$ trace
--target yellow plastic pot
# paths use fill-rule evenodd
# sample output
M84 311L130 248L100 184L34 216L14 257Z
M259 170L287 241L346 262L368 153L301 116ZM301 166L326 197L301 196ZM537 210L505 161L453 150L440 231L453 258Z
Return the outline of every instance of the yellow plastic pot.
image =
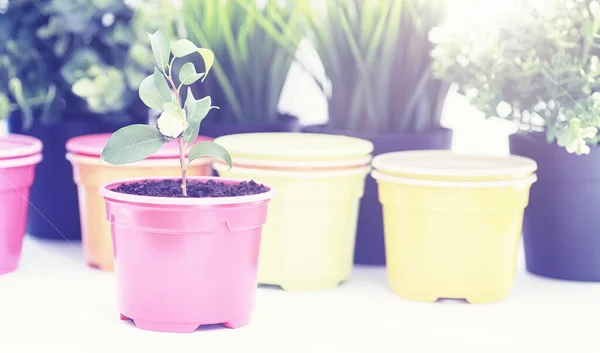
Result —
M92 267L107 271L114 271L113 252L110 225L106 220L104 199L97 193L100 186L110 182L127 179L148 177L171 176L181 176L178 147L172 142L164 146L161 150L151 157L143 161L131 164L118 166L108 164L100 161L100 153L111 134L99 134L76 137L67 142L67 159L72 163L74 179L77 186L82 234L82 244L85 261ZM212 175L212 159L199 159L192 162L188 170L188 176L207 176Z
M349 278L352 268L359 203L364 191L365 178L371 169L369 165L372 146L370 142L354 138L320 134L273 133L269 134L249 134L225 136L214 140L231 152L234 166L230 171L222 162L213 164L221 177L243 179L250 179L270 185L277 190L278 195L271 201L267 223L263 227L258 274L258 284L277 285L288 291L312 291L333 288Z
M359 203L363 194L365 180L370 168L337 171L311 172L278 171L237 168L227 171L227 167L221 164L214 164L220 176L228 178L251 179L270 185L277 190L278 195L271 201L267 223L263 226L258 275L258 283L263 284L277 285L288 291L309 291L333 288L349 278L352 268Z
M471 303L486 303L498 301L508 296L512 287L515 271L516 256L521 233L524 210L528 203L530 186L537 180L534 173L520 178L488 181L433 180L437 176L432 172L439 165L440 174L438 178L443 179L452 171L453 177L461 177L461 168L465 171L464 176L483 175L487 168L487 175L510 175L510 170L491 172L496 163L483 163L477 158L472 159L470 164L469 157L441 152L438 156L425 163L421 159L411 163L406 161L405 168L414 168L414 175L428 175L424 179L400 177L376 171L371 172L378 184L379 197L383 211L387 269L389 282L393 292L404 298L426 302L433 302L440 298L462 298ZM533 165L535 171L535 162L523 158L521 168Z

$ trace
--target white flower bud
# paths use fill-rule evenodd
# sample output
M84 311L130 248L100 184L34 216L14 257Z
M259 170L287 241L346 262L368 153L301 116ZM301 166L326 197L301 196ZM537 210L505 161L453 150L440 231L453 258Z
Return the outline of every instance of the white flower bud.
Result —
M184 132L188 125L185 118L179 117L165 111L160 116L157 121L158 127L160 133L167 137L173 138L177 138Z

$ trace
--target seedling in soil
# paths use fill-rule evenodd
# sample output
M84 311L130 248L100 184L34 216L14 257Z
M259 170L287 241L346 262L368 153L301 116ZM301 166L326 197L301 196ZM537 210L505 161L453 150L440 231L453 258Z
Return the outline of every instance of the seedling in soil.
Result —
M210 49L199 48L189 40L181 39L172 43L164 30L159 30L149 35L152 49L157 65L153 73L142 81L139 88L139 97L150 108L161 112L156 127L143 124L135 124L120 129L112 134L101 154L101 159L110 164L119 165L134 163L145 159L155 153L166 143L174 139L178 141L181 170L181 189L183 196L188 197L186 171L190 162L201 157L214 157L224 160L231 169L232 162L230 154L221 146L213 142L204 141L192 144L198 137L200 124L212 108L219 108L211 105L210 95L197 100L193 95L189 86L199 80L204 81L214 61L214 54ZM198 73L193 63L188 61L182 65L176 77L173 72L173 66L176 59L182 60L194 54L200 54L205 64L205 72ZM185 101L181 96L187 86Z

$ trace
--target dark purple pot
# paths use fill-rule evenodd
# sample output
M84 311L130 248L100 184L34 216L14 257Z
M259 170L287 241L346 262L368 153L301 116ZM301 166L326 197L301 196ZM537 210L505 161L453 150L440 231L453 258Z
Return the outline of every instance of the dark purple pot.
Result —
M210 120L206 119L201 123L200 130L201 135L215 138L226 135L245 133L272 132L300 132L301 128L298 117L288 115L280 115L278 121L273 123L241 123L237 124L231 123L217 123Z
M525 211L523 229L524 246L527 270L537 275L559 279L581 281L600 281L600 147L594 147L589 155L577 155L568 153L565 149L554 144L546 143L544 134L517 135L517 134L510 137L510 153L534 159L538 165L538 181L531 187L529 204Z
M364 195L360 203L354 261L356 264L371 265L385 265L385 250L382 209L378 197L378 190L376 180L367 176ZM310 126L305 128L303 132L325 133L350 136L370 140L374 145L374 155L398 151L411 150L450 149L452 144L452 130L441 129L424 132L395 134L374 134L334 130L321 126Z
M21 127L21 118L14 115L9 121L9 128L10 132L25 134L39 138L43 143L43 160L36 167L36 179L30 190L30 203L27 224L27 233L40 238L77 240L81 238L77 189L73 179L73 174L70 162L66 158L66 141L73 137L89 134L113 132L124 125L115 125L98 122L98 117L91 116L75 120L66 120L57 125L45 125L35 122L31 128L24 131Z

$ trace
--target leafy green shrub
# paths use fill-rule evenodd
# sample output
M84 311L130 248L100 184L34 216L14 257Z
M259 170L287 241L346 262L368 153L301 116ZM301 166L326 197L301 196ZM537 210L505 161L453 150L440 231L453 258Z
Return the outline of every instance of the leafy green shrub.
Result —
M104 120L126 122L136 115L145 115L145 110L136 92L141 81L152 69L150 45L146 33L162 27L173 31L175 12L167 0L151 0L137 1L139 8L132 8L123 0L9 0L5 15L6 20L0 21L0 39L8 43L0 51L0 118L5 118L18 107L23 117L24 128L30 127L35 117L45 124L55 123L65 118L78 119L91 113ZM22 94L14 89L22 86ZM150 13L149 8L160 11ZM9 108L4 110L7 100Z
M56 96L57 88L52 82L52 73L48 68L48 58L52 55L50 51L36 35L34 29L42 25L46 19L36 8L32 1L12 1L0 10L0 43L5 44L0 46L0 120L6 119L12 111L20 110L25 121L30 124L33 118L34 111L33 107L41 107L39 114L43 120L47 119Z
M465 94L474 105L489 117L498 117L514 121L522 131L545 131L548 143L555 142L572 153L582 154L589 153L589 146L598 143L597 128L600 124L600 35L600 6L597 0L575 0L566 2L560 1L548 1L544 6L523 2L522 7L501 22L500 26L491 26L482 22L470 24L468 30L454 26L443 26L432 31L431 38L437 45L432 53L436 75L447 81L456 83L461 93Z

